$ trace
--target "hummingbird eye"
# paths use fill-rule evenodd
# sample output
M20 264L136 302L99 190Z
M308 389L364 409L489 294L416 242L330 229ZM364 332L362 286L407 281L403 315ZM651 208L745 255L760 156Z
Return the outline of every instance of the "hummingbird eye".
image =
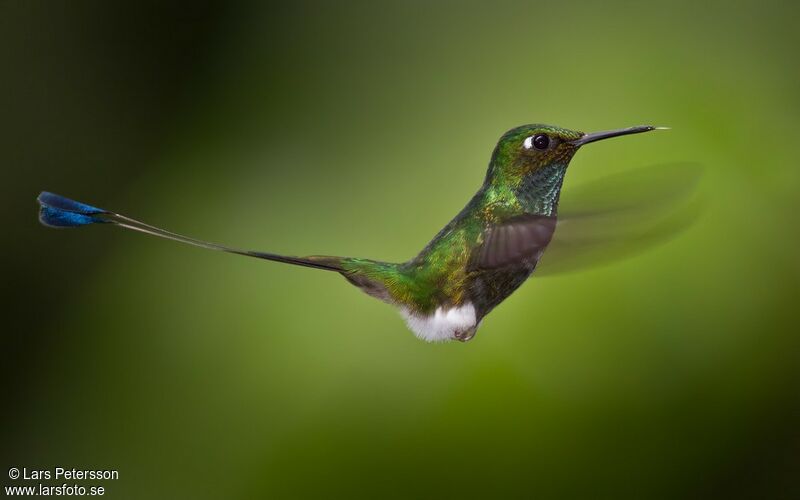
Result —
M527 149L532 149L543 150L547 149L550 144L550 139L548 135L544 134L536 134L536 135L527 137L522 145Z

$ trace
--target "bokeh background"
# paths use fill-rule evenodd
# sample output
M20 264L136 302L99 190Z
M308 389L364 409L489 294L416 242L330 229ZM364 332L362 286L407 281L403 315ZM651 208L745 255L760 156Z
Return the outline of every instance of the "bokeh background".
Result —
M797 8L793 2L517 2L135 2L0 1L0 142L2 246L2 485L9 467L118 468L122 479L104 483L109 498L503 498L797 498L800 493L800 371L797 133L800 114ZM393 309L363 295L334 274L222 255L103 227L54 232L37 225L35 196L44 188L201 238L251 248L296 254L323 253L405 261L459 210L481 182L493 144L508 127L540 121L588 131L645 123L673 126L671 132L603 142L577 155L566 185L662 161L697 161L706 168L698 188L706 208L681 236L627 260L582 272L531 280L487 318L473 343L430 345L414 339Z

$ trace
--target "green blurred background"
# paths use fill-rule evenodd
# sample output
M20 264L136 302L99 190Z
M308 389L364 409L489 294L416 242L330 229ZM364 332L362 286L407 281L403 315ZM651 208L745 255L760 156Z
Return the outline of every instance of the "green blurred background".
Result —
M0 160L3 228L2 443L3 486L8 467L118 468L122 479L104 483L109 498L450 498L797 498L800 493L800 343L796 315L800 290L797 133L800 110L797 9L793 2L244 2L192 2L0 1ZM37 225L35 195L48 189L198 237L245 247L296 254L319 253L403 260L413 255L458 211L481 183L493 144L508 127L540 121L588 131L645 123L670 125L673 131L605 142L582 151L572 163L567 185L658 162L692 160L706 166L700 186L706 209L686 233L644 254L586 272L531 280L486 319L474 342L431 346L415 339L392 308L367 297L335 275L208 252L105 227L55 232Z

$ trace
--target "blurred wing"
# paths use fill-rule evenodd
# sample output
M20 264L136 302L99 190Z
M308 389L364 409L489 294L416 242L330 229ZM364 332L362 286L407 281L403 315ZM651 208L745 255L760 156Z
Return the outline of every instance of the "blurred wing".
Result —
M674 237L693 223L700 209L695 190L703 169L698 164L677 163L646 167L606 177L571 190L565 190L561 197L557 227L553 238L536 272L537 277L585 269L634 255Z
M556 226L556 217L526 214L511 218L500 224L492 225L485 230L483 237L483 242L477 250L475 259L472 265L472 269L496 269L529 261L538 261L550 241Z

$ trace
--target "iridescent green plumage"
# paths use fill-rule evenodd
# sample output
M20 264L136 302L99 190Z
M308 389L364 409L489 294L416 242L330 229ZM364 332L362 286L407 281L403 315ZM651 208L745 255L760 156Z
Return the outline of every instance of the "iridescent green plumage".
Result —
M467 205L414 259L402 264L393 264L360 259L343 259L341 264L348 279L382 299L405 306L419 313L430 313L438 307L458 306L468 300L479 304L480 316L486 315L503 297L501 291L512 292L532 271L535 264L523 259L504 269L486 269L470 267L476 251L484 241L487 228L524 214L555 216L561 184L568 163L577 147L569 143L582 137L582 133L545 125L526 125L511 130L502 136L492 156L485 182ZM544 151L527 150L523 144L526 139L537 134L547 134L555 144L552 148ZM483 285L482 291L472 286L479 282Z
M371 295L398 307L413 331L424 340L435 341L456 339L463 341L472 338L482 318L520 286L534 270L555 231L560 191L569 162L579 147L584 144L609 137L649 131L655 127L646 126L589 134L546 125L525 125L511 130L502 136L493 153L484 183L462 211L414 258L404 263L391 263L355 258L320 256L297 257L235 249L182 236L115 213L84 204L50 193L40 194L40 220L46 225L57 227L72 227L98 223L107 223L201 247L285 263L339 272L349 281Z

